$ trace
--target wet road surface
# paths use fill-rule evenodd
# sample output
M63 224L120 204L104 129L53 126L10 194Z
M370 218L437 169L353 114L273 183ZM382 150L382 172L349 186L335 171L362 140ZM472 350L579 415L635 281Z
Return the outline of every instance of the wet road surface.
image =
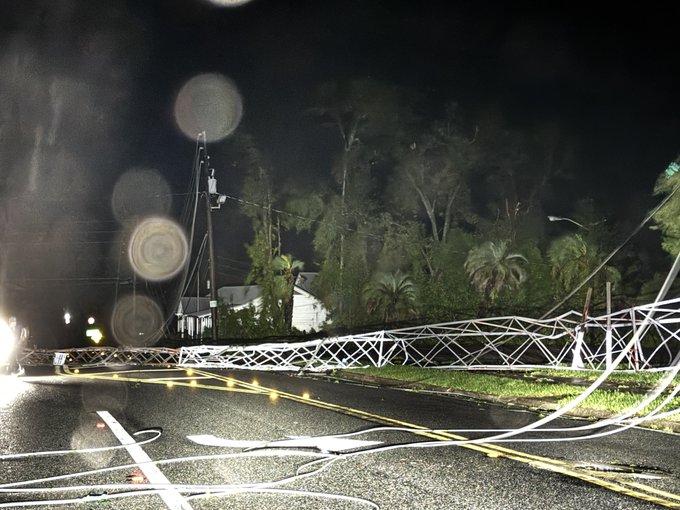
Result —
M527 426L539 418L538 414L467 399L350 384L319 378L270 373L134 369L92 369L75 372L67 370L30 372L21 378L3 378L0 383L0 508L61 508L192 509L450 509L621 509L680 508L679 436L636 428L591 439L583 437L610 432L615 429L586 428L589 422L561 419L549 425L562 430L521 435L524 441L473 444L465 441Z

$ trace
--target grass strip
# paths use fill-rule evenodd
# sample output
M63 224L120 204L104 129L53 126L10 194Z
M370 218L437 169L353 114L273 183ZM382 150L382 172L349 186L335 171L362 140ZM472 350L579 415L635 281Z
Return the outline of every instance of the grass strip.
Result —
M582 391L582 387L560 383L551 383L547 384L514 378L466 371L454 371L438 370L408 366L397 366L392 365L379 368L372 367L350 370L351 372L408 382L455 389L463 391L497 396L516 397L555 397L576 396Z
M594 380L599 376L598 372L551 370L532 370L526 373L532 377L518 378L514 372L513 377L469 371L434 369L409 366L388 365L380 368L372 367L347 370L349 372L411 383L413 387L425 385L478 394L498 397L547 399L560 405L566 404L584 390L584 385L566 384L550 377L562 378L573 377L582 380ZM644 393L634 393L625 391L620 387L611 389L597 389L578 407L613 414L619 413L638 403L645 397ZM659 373L637 373L616 374L625 377L616 379L612 382L623 383L650 388L664 375ZM663 411L680 408L680 398L676 397ZM638 414L644 415L656 407L660 401L661 397ZM680 423L680 413L666 419Z
M627 384L651 387L655 385L664 377L665 373L657 371L653 372L647 371L640 371L636 372L630 371L615 371L606 379L610 382L624 385ZM595 381L601 374L601 372L592 370L544 369L531 369L526 372L527 375L532 377L555 378L577 378L586 381Z

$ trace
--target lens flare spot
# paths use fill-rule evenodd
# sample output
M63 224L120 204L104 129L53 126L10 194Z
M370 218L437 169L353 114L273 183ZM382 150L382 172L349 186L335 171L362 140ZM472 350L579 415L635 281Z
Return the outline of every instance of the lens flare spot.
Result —
M243 108L241 96L236 86L231 80L220 74L210 73L196 76L187 82L180 90L175 101L174 114L176 122L180 130L191 140L195 140L200 133L205 133L205 141L210 142L219 141L232 133L240 122L243 112Z
M172 204L172 193L169 185L162 175L157 170L145 168L134 168L127 171L119 178L114 187L111 202L112 210L116 219L121 223L134 218L141 218L153 215L168 215Z
M113 336L120 345L135 347L148 347L154 345L162 336L163 317L162 312L158 304L146 295L132 294L121 298L114 306L111 322L111 329Z
M71 448L75 450L98 449L110 446L108 435L100 433L98 424L94 429L92 423L85 420L73 434L71 438ZM107 466L113 456L113 450L104 450L84 452L80 453L80 459L88 466L92 468L101 468Z
M137 275L149 281L161 281L169 279L177 275L182 269L188 258L188 243L185 235L181 227L170 219L158 217L152 217L143 221L137 226L132 234L129 245L128 253L130 264Z
M219 7L226 7L230 8L235 7L239 7L253 0L205 0L209 3Z

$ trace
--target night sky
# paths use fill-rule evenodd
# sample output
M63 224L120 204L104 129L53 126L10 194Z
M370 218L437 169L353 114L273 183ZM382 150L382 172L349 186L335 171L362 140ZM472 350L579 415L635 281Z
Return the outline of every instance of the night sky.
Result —
M223 8L205 0L4 0L0 5L0 191L2 202L0 233L3 238L3 308L19 314L37 306L50 308L53 316L61 313L61 302L96 307L110 299L120 273L120 240L130 234L114 215L113 191L123 175L137 168L154 171L148 187L159 189L153 179L160 176L170 188L174 203L160 205L177 215L190 182L196 140L181 133L174 116L179 91L193 76L219 72L239 89L244 113L235 132L251 133L272 164L276 178L308 182L327 177L332 160L340 149L337 139L308 114L316 88L324 81L366 77L423 91L435 106L456 100L471 117L499 116L509 128L527 129L553 124L579 148L572 177L554 198L554 214L568 214L571 203L586 193L618 220L636 225L655 202L651 192L655 179L680 152L679 46L674 26L680 7L651 4L607 7L563 2L479 2L378 0L254 0ZM249 263L243 247L251 228L234 203L228 203L215 216L218 254L223 264L218 279L220 284L242 284ZM208 144L220 191L237 197L244 176L230 159L229 138Z

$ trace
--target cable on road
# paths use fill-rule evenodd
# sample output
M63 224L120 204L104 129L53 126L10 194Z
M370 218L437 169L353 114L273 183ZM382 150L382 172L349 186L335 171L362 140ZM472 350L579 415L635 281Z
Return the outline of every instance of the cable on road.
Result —
M514 429L432 429L389 426L379 427L327 437L342 437L355 436L380 431L394 431L441 435L436 441L420 441L373 447L353 452L332 454L309 451L277 449L270 447L244 452L183 457L122 465L46 478L1 484L0 493L52 493L82 491L88 494L82 498L1 503L0 508L21 507L50 504L57 505L79 502L157 494L170 489L188 495L187 499L198 499L217 496L222 497L246 493L268 493L286 495L292 494L350 501L378 508L376 504L368 500L335 494L281 489L281 486L319 475L340 460L346 460L365 455L403 448L421 448L472 445L483 445L485 449L492 449L509 459L521 455L524 461L542 468L556 471L575 468L567 463L514 452L489 443L570 441L587 439L617 433L647 420L678 413L678 410L661 412L680 391L680 384L648 413L639 417L631 418L634 414L656 400L670 385L680 369L680 364L676 358L671 371L639 403L613 418L578 427L548 428L544 426L564 413L554 413L525 427ZM55 487L45 488L33 486L41 483L58 481L134 468L144 464L160 465L174 463L271 456L283 456L313 458L297 467L294 475L275 480L232 485L145 484L134 490L127 484L111 484ZM0 457L0 459L47 455L67 454L79 452L90 453L107 449L118 449L122 446L54 452L38 452ZM537 438L517 437L528 432L546 434L561 434L579 431L594 431L586 436ZM609 483L590 474L577 472L570 474L601 485ZM480 438L446 438L445 435L462 432L486 434ZM133 444L145 444L160 437L161 429L148 429L134 434L155 433L154 438ZM591 392L607 378L602 376L590 386ZM657 500L650 496L651 500L665 504L666 500ZM618 487L616 491L625 493L625 489ZM98 494L91 491L107 491ZM260 392L269 391L259 387ZM249 383L238 382L245 386Z
M117 446L77 449L59 450L54 450L0 455L0 461L14 460L19 459L35 457L43 457L59 455L76 454L86 454L123 449L126 445L119 445ZM133 436L149 434L156 434L148 439L134 443L139 446L148 444L158 439L162 434L162 428L151 428L134 432Z

